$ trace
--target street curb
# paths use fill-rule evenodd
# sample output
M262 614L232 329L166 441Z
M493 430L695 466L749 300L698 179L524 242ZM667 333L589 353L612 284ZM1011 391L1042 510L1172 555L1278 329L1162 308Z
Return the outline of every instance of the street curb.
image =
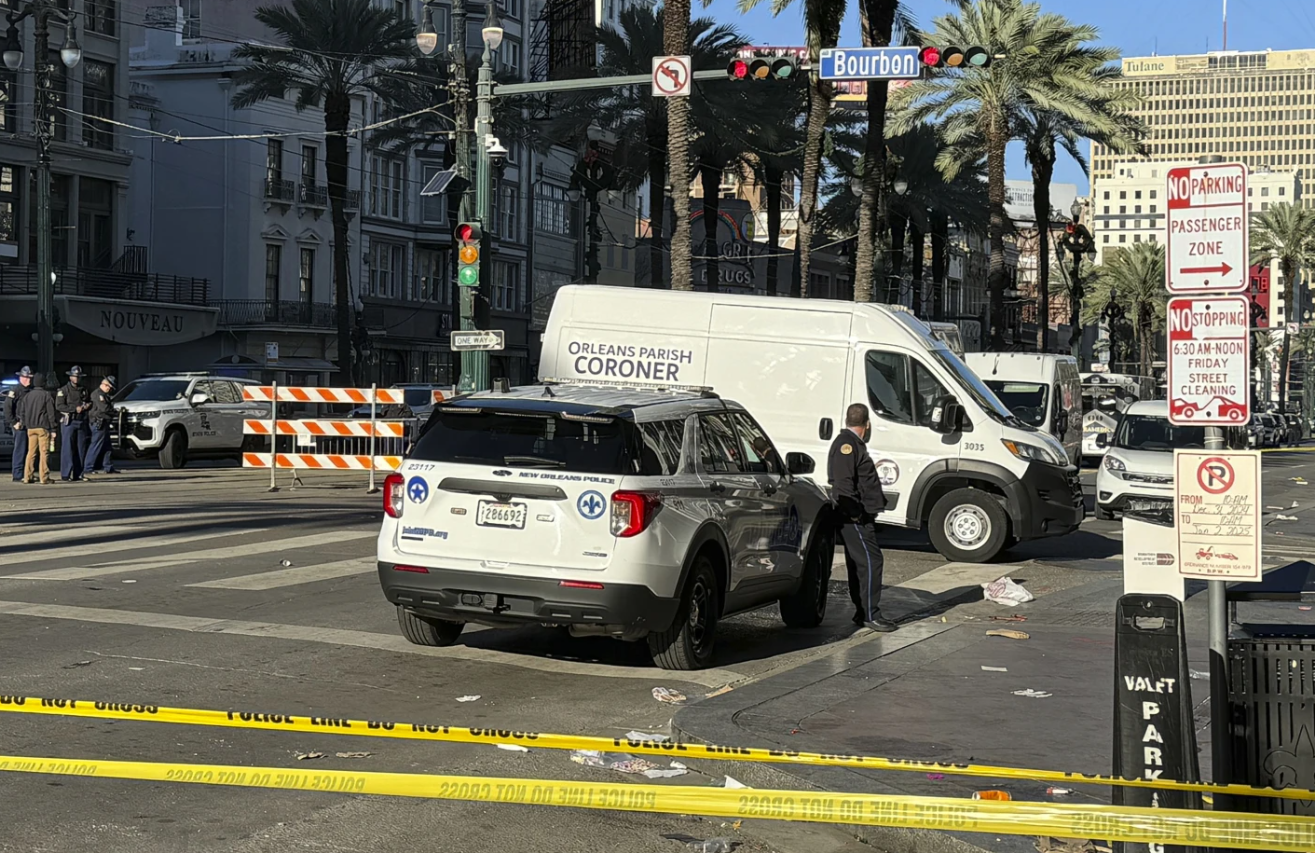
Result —
M679 709L670 723L676 741L731 745L743 744L746 733L735 720L759 706L801 690L805 690L861 666L939 636L959 626L925 621L904 626L896 634L873 636L873 640L841 650L788 671L750 683L722 695L712 697ZM839 824L856 837L880 849L920 853L1036 853L1032 838L1023 836L999 836L977 833ZM870 771L851 768L798 765L769 765L746 762L719 762L736 778L754 787L805 787L833 791L859 791L889 796L912 795L909 791L891 785ZM784 742L772 739L771 746L789 748Z

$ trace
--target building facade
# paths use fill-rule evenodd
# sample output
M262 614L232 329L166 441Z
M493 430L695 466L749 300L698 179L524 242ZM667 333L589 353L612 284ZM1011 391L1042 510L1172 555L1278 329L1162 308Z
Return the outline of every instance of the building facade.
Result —
M76 363L91 375L129 376L168 364L160 349L209 335L215 329L216 311L206 307L210 292L202 271L195 265L182 266L161 277L151 251L161 249L133 227L128 202L132 156L128 131L112 122L127 123L129 98L128 25L109 7L77 7L82 60L68 69L55 49L64 41L64 25L51 18L50 27L53 140L51 144L51 244L55 281L55 362L58 375ZM16 24L24 56L17 72L0 67L0 259L0 368L6 374L36 361L36 163L33 19Z

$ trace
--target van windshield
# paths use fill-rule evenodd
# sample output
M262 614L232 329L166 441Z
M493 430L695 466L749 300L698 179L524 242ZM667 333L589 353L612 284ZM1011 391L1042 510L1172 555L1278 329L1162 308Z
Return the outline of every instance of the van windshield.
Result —
M1115 441L1115 447L1132 450L1170 452L1175 449L1205 449L1205 428L1198 426L1178 426L1171 424L1167 418L1161 416L1125 415L1119 425Z
M985 384L1018 419L1031 426L1040 427L1045 423L1049 387L1043 384L986 380Z
M993 419L1002 423L1015 421L1009 410L1004 406L996 396L966 364L942 345L931 351L942 367L958 378L961 384L977 404L982 409Z
M436 410L409 458L414 460L513 468L561 469L575 473L618 474L632 473L624 423L618 419L597 417L577 418L558 412L509 412L449 407Z

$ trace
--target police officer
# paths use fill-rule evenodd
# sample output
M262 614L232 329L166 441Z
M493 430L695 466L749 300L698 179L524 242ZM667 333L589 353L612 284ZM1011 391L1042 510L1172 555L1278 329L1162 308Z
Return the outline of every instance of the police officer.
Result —
M112 449L110 441L110 428L117 414L112 402L112 396L116 383L116 378L111 375L103 378L98 388L92 391L90 395L91 407L89 411L89 419L91 430L91 438L90 449L86 458L85 466L88 473L117 473L112 464Z
M88 413L91 407L89 388L80 384L83 372L79 366L74 366L68 373L69 382L60 388L55 399L56 408L61 416L61 440L60 453L61 481L82 481L84 472L84 461L87 453L89 440L88 427Z
M886 508L886 499L873 462L865 445L871 429L868 407L856 402L847 409L846 428L839 433L830 449L828 461L828 479L832 486L832 495L841 524L841 534L845 550L851 598L857 608L853 620L855 624L883 633L897 630L897 624L881 616L879 609L884 559L876 538L875 515Z
M30 366L24 366L17 374L19 384L6 392L4 396L3 410L5 422L13 433L12 474L14 482L22 482L24 477L24 466L27 454L28 434L18 415L18 404L29 391L33 374Z

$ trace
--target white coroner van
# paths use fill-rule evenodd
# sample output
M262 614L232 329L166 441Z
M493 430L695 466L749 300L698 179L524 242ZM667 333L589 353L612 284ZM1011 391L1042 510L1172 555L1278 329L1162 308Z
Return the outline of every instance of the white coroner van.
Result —
M825 486L828 451L850 403L865 402L873 411L870 449L890 506L877 520L885 524L927 530L939 553L952 560L984 563L1015 542L1075 531L1085 515L1080 483L1063 447L1054 437L1018 422L981 380L912 314L877 304L594 286L564 286L557 293L543 338L540 379L710 388L752 410L781 452L802 452L819 461L816 479Z
M1064 447L1070 461L1076 465L1080 464L1082 454L1081 385L1078 363L1075 357L1048 353L991 352L967 354L964 358L967 364L1018 419L1057 438Z

